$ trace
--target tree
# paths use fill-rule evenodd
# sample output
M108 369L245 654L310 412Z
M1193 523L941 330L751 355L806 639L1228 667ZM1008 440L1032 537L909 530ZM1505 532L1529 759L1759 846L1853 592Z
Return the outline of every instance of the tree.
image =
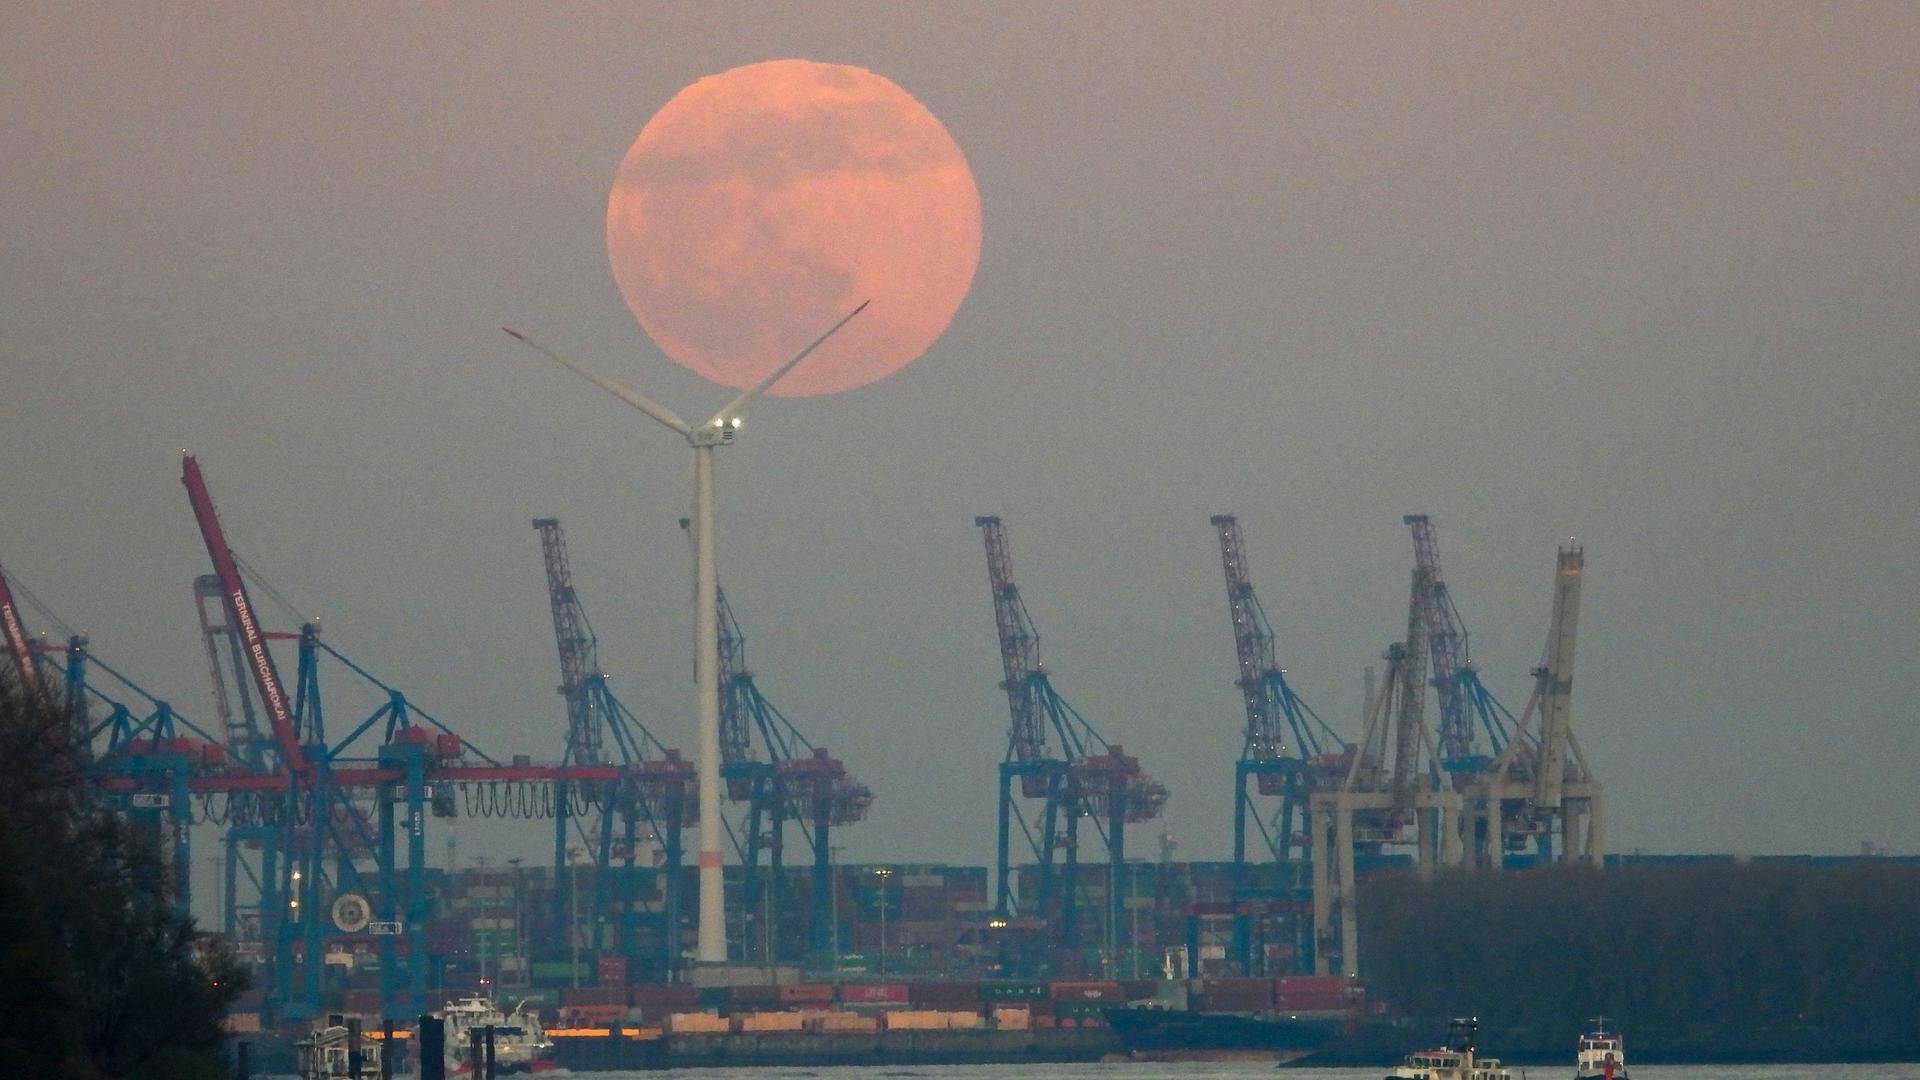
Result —
M216 949L196 953L194 924L173 912L164 861L151 838L141 836L107 806L88 782L78 735L62 710L26 695L10 680L0 676L0 1013L10 1020L0 1032L0 1075L66 1080L195 1080L225 1077L222 1017L245 987L245 977L231 958Z

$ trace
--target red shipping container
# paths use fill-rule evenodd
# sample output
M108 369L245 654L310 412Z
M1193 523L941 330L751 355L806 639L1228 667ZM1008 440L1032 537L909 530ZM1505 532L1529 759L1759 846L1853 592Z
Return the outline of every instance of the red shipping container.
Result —
M737 985L730 988L728 996L730 1001L736 1004L778 1004L781 1000L780 987L773 985Z
M1048 984L1051 1000L1065 1002L1120 1002L1124 1000L1124 993L1120 983L1109 981L1061 981Z
M645 983L629 987L629 999L634 1005L668 1011L694 1011L700 1000L699 988L691 985L677 984Z
M791 984L778 987L780 1002L787 1004L830 1004L833 1000L833 987L829 984Z
M600 957L597 964L598 983L602 986L624 986L628 980L628 961L624 956Z
M856 1004L905 1004L910 1000L908 987L904 984L872 983L848 983L840 986L840 999L843 1003Z
M559 992L559 1001L562 1007L587 1006L619 1006L624 1009L628 1003L628 988L617 987L590 987L562 988Z

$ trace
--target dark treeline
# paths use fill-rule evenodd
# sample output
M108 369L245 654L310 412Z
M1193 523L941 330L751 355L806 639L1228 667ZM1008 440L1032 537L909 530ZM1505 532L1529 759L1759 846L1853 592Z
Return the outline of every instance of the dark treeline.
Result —
M225 958L195 959L193 924L173 914L164 863L155 843L108 809L83 779L82 767L62 712L29 700L0 673L0 1076L53 1080L199 1080L225 1077L221 1018L243 987L241 974Z
M1833 866L1762 862L1609 869L1562 867L1498 874L1449 873L1425 881L1400 873L1370 878L1362 892L1361 962L1371 993L1402 1016L1432 1019L1477 1013L1488 1051L1539 1060L1570 1059L1577 1028L1596 1014L1616 1019L1628 1037L1629 1060L1920 1060L1920 866L1863 861Z

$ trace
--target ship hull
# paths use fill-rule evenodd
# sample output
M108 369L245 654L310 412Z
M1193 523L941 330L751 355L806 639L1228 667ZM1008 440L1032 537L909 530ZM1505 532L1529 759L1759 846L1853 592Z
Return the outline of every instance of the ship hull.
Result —
M1290 1061L1303 1057L1326 1045L1345 1028L1344 1016L1308 1019L1261 1014L1213 1013L1179 1010L1116 1008L1107 1012L1109 1025L1134 1059L1157 1061L1202 1061L1239 1060Z

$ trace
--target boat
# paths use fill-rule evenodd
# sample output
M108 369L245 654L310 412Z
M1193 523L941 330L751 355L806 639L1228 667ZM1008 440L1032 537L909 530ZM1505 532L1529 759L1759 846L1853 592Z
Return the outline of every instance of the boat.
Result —
M379 1075L379 1048L359 1041L341 1016L329 1015L326 1023L316 1029L305 1039L295 1044L299 1080L369 1080ZM359 1050L360 1061L354 1061L353 1050Z
M1622 1037L1619 1033L1607 1031L1605 1017L1590 1020L1590 1030L1581 1036L1578 1043L1576 1067L1576 1080L1628 1080Z
M1386 1080L1514 1080L1513 1071L1503 1067L1497 1058L1481 1056L1477 1046L1477 1018L1458 1018L1450 1021L1446 1045L1441 1048L1417 1052L1406 1057L1401 1065L1387 1075Z
M1160 1002L1142 1002L1106 1010L1107 1023L1133 1059L1144 1061L1193 1061L1254 1060L1290 1062L1322 1048L1345 1030L1348 1019L1343 1012L1284 1014L1269 1010L1256 1012L1215 1012L1176 1007Z
M439 1015L445 1024L445 1049L449 1075L471 1075L477 1072L471 1059L473 1035L491 1027L493 1036L493 1058L496 1072L501 1075L546 1072L559 1068L552 1060L553 1043L545 1034L534 1011L529 1010L524 1000L511 1012L502 1012L489 998L471 995L444 1006Z

